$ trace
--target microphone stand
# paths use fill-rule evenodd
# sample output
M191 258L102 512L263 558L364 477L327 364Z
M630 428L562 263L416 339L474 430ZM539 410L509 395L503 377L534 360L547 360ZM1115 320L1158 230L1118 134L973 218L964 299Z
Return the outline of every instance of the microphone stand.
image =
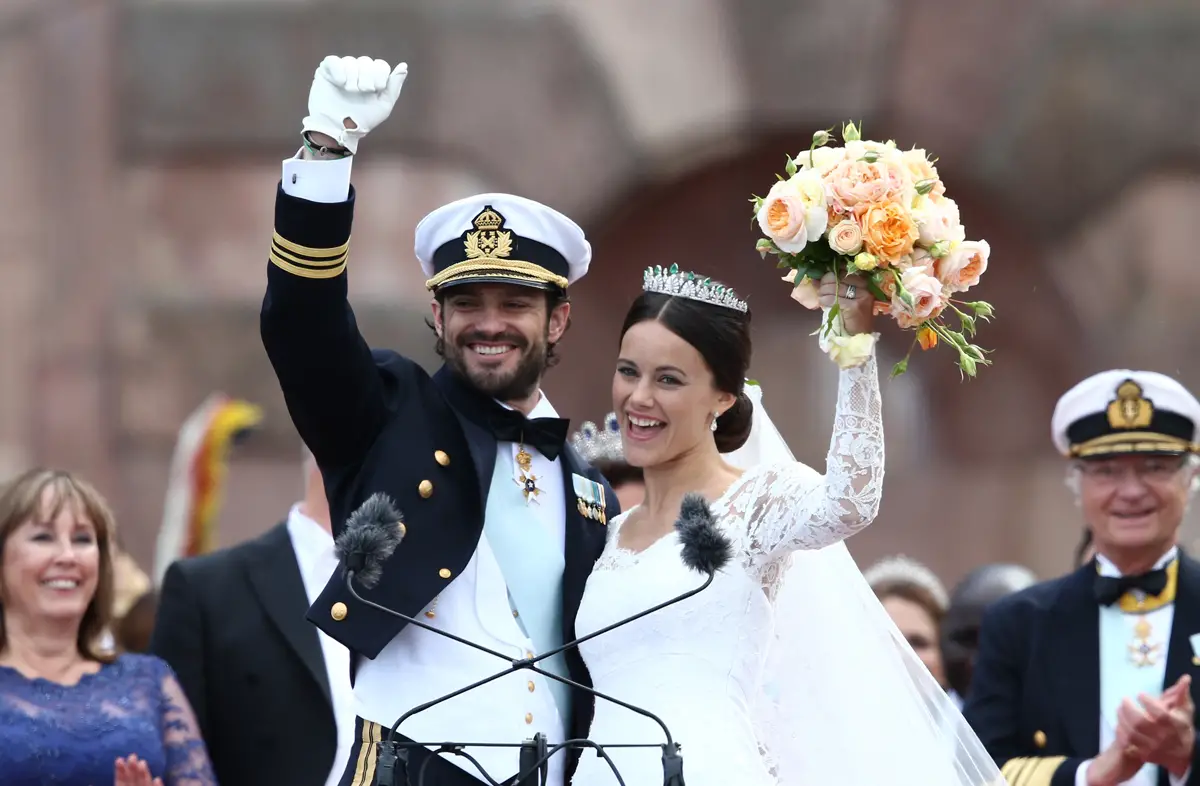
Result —
M366 606L510 663L508 668L447 694L412 708L400 716L389 730L386 741L382 742L377 767L377 786L395 786L395 769L398 759L408 761L407 748L426 747L426 743L398 743L395 739L398 727L412 716L520 670L527 670L620 706L655 722L662 730L666 739L666 745L615 745L607 747L661 747L663 751L664 786L684 786L682 755L666 724L654 713L537 667L537 663L574 648L585 642L694 596L708 587L714 579L715 573L709 572L705 581L696 588L532 658L516 659L363 598L353 586L354 570L346 568L345 584L352 597ZM545 765L554 754L563 749L593 748L609 765L621 786L624 782L611 759L599 745L589 740L568 740L547 750L544 737L539 732L532 741L520 744L490 743L473 744L474 747L520 747L522 751L520 773L510 783L519 784L535 773L539 773L538 782L544 786L546 778ZM492 786L501 786L465 751L463 743L441 743L433 754L448 752L468 758ZM421 766L415 786L423 786L424 768L434 756L430 756ZM411 772L406 778L412 786Z

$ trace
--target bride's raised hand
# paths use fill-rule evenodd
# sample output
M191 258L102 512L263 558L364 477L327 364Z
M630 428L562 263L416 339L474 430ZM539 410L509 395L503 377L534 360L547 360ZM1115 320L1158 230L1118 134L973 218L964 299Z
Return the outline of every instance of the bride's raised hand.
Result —
M831 309L836 298L840 306L839 311L846 333L851 335L872 332L874 317L874 309L875 299L870 290L865 279L857 275L842 276L839 282L832 273L828 273L820 280L819 297L821 309Z

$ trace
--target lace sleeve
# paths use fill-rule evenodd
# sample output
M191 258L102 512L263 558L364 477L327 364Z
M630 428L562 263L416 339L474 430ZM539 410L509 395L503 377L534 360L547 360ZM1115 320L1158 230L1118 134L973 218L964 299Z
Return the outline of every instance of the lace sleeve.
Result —
M201 736L195 716L180 684L168 667L162 677L161 727L166 760L164 786L217 786L205 744Z
M841 541L869 525L879 509L884 471L884 447L881 400L876 359L874 353L863 366L841 371L833 430L824 477L798 461L771 465L748 473L742 486L734 490L729 499L730 509L745 526L747 549L751 564L765 565L785 553L800 549L818 549Z

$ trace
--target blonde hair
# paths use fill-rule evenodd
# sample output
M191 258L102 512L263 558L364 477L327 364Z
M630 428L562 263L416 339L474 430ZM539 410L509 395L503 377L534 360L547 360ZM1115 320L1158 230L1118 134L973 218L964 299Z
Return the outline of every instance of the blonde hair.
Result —
M95 529L99 558L99 565L96 590L82 618L77 636L77 649L84 658L108 663L114 656L102 648L102 639L112 619L114 592L114 571L112 557L112 543L115 527L115 519L106 501L93 486L68 471L39 468L33 468L6 483L0 489L0 561L8 541L17 529L34 517L53 519L68 505L73 505L78 513L89 520ZM7 647L2 591L0 592L0 652ZM42 496L48 488L52 494L49 507L43 506Z

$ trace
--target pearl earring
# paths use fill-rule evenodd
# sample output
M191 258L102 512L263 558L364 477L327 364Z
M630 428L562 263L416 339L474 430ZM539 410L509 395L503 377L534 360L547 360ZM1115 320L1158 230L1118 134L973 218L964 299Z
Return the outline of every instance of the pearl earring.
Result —
M710 429L713 433L717 430L718 426L717 420L721 413L719 412L713 412L713 418L710 425Z

